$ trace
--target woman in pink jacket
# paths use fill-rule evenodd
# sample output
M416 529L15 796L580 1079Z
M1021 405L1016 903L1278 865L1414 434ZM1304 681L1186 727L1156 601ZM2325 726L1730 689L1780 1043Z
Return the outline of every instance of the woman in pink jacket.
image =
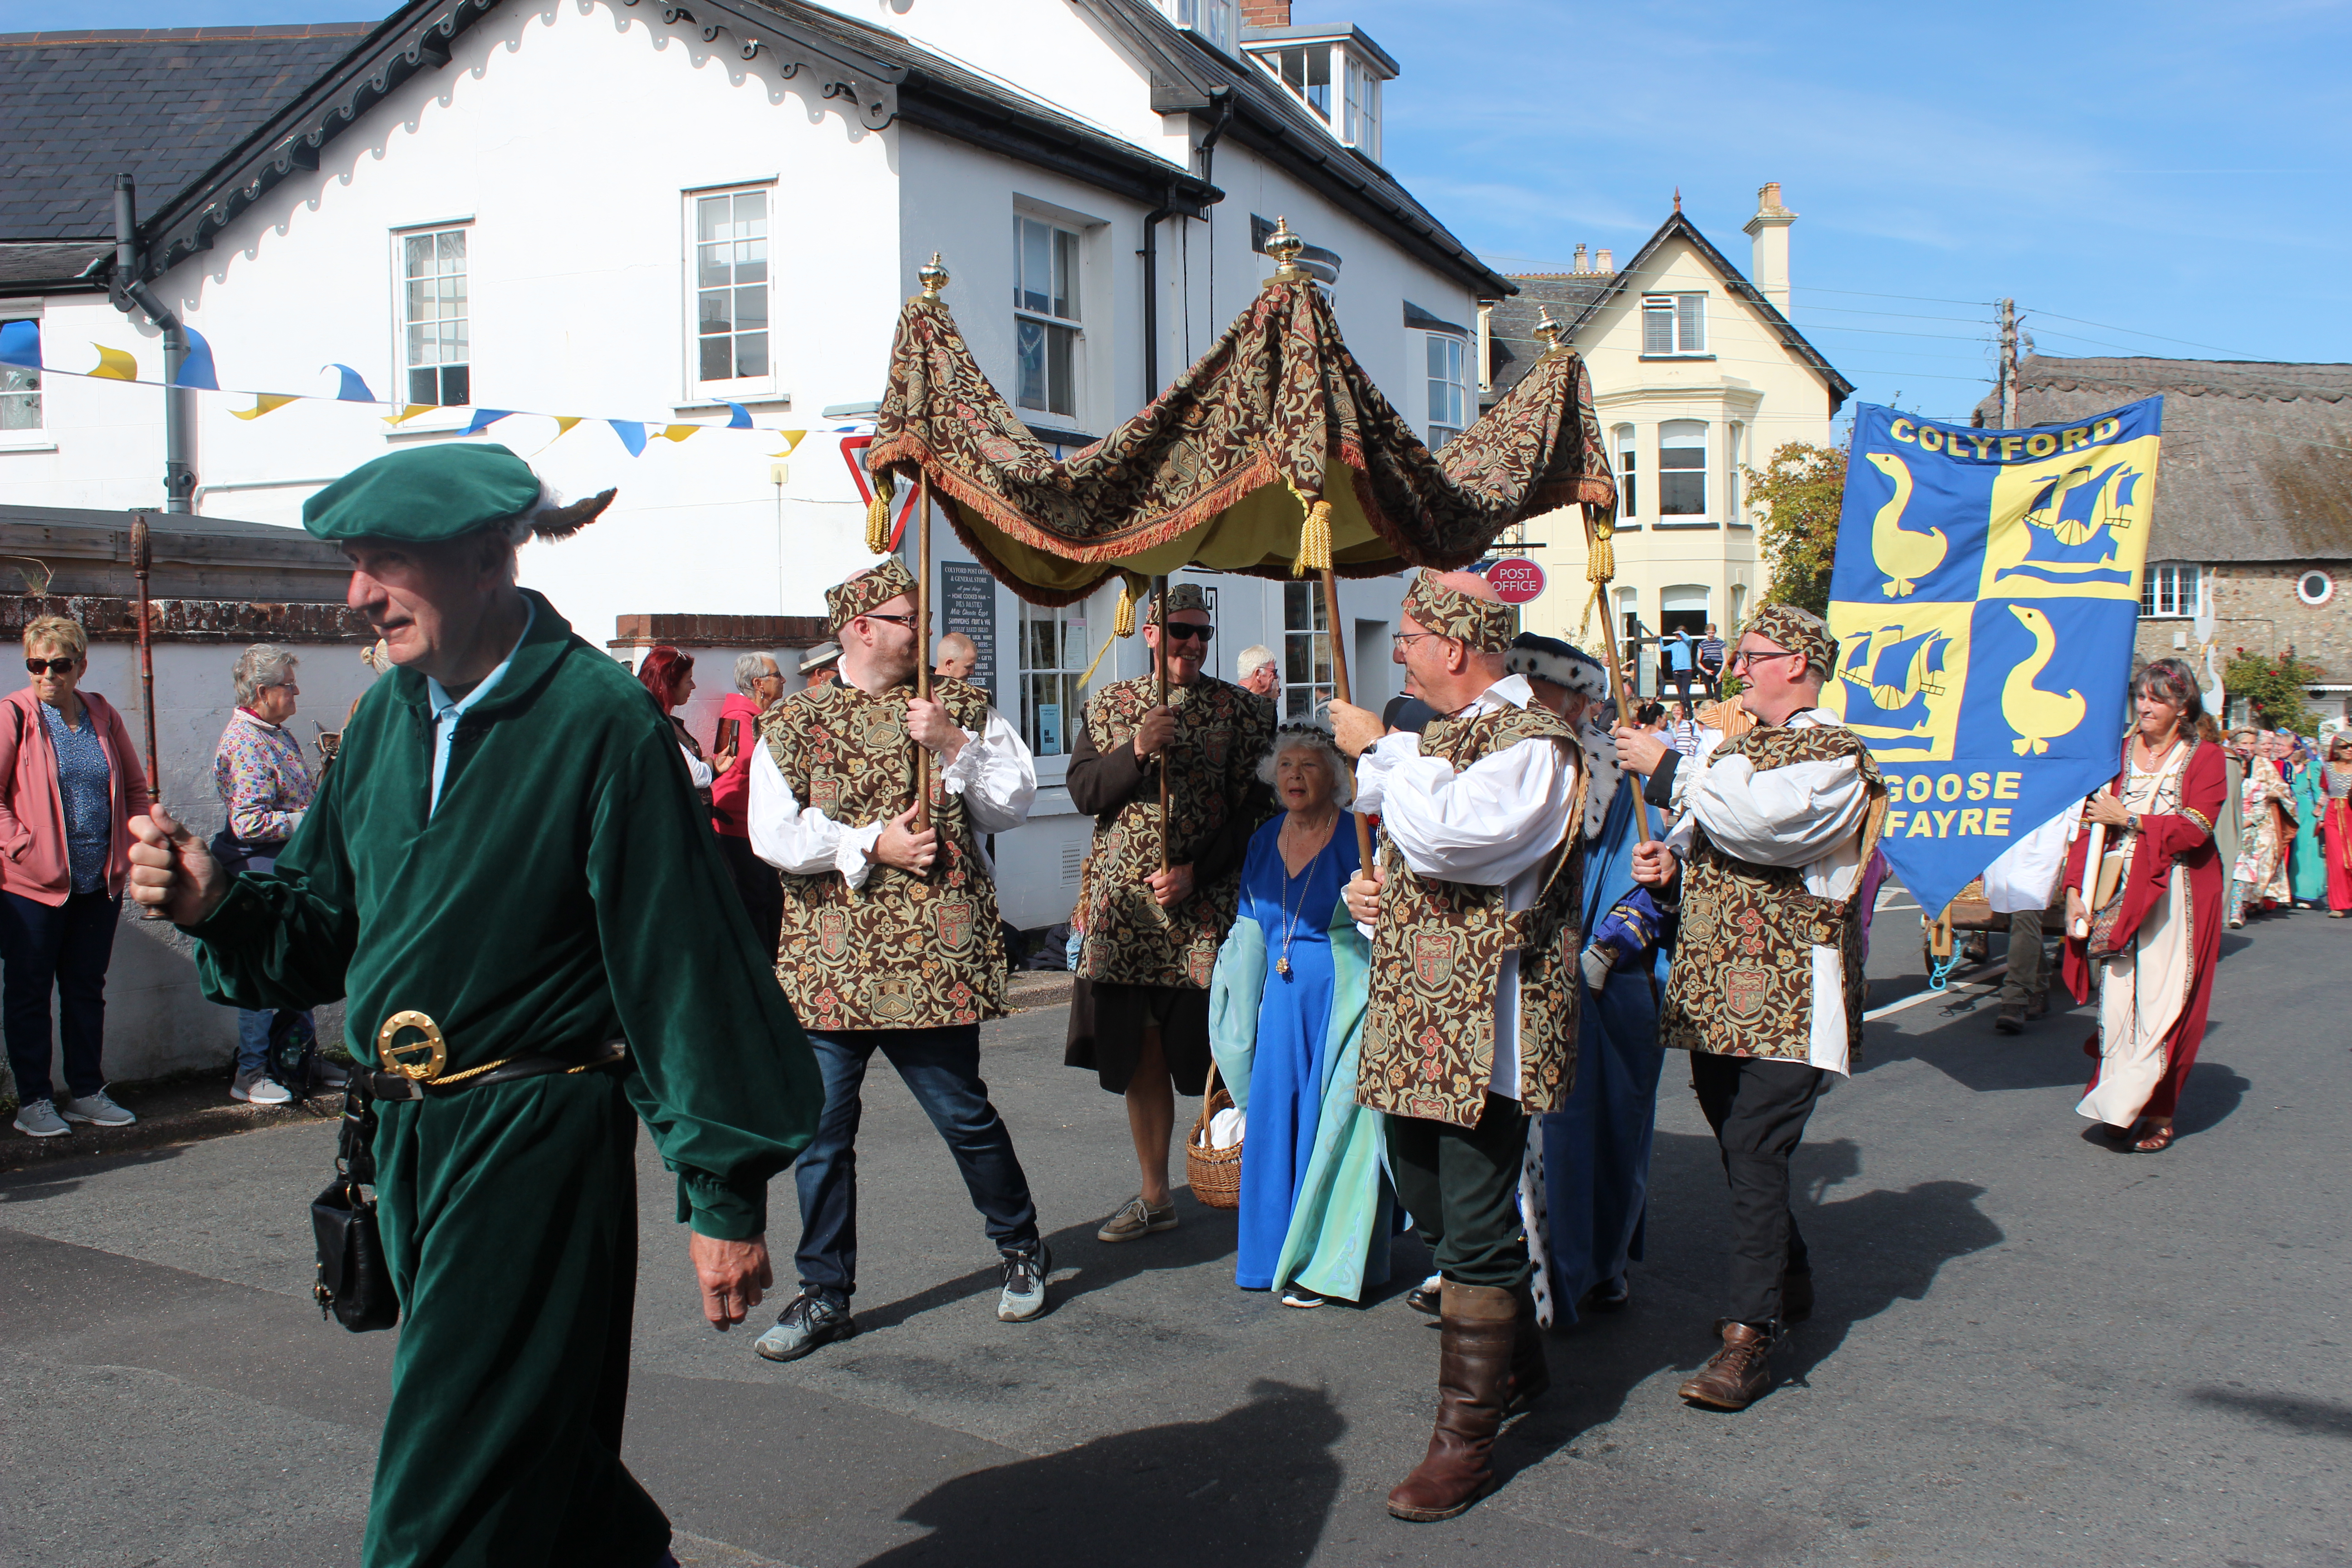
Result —
M77 1121L110 1128L136 1120L108 1097L101 1066L105 980L128 869L128 820L151 809L142 765L121 715L103 697L76 689L87 668L88 637L74 621L49 615L28 623L23 637L30 683L0 700L0 1019L19 1103L14 1127L35 1138L64 1135ZM58 995L66 1097L57 1100L51 1081L51 992Z

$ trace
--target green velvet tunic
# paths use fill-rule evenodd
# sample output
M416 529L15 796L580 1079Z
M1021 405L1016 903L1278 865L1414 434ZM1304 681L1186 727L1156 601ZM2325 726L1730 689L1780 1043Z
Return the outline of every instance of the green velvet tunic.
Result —
M195 935L206 995L244 1007L310 1006L347 996L351 1051L372 1066L377 1028L394 1012L425 1012L446 1034L448 1074L519 1055L621 1037L629 1046L625 1068L535 1078L379 1106L378 1191L386 1249L404 1310L364 1556L368 1567L552 1564L649 1568L668 1541L668 1523L619 1462L636 1247L634 1145L639 1118L678 1182L678 1216L709 1237L743 1240L764 1233L767 1184L807 1144L823 1096L814 1059L734 894L666 721L628 673L533 595L535 619L503 678L458 721L436 811L428 814L435 739L423 677L396 669L361 702L314 805L269 876L244 875Z

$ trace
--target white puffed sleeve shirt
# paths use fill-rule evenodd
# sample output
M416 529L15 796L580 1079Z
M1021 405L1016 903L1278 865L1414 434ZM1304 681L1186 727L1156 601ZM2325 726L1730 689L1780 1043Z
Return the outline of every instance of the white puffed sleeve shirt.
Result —
M1502 886L1507 911L1517 912L1531 906L1540 893L1542 873L1570 827L1578 766L1573 749L1538 739L1525 740L1486 756L1459 773L1442 757L1422 755L1417 734L1402 731L1384 737L1359 758L1354 811L1381 816L1382 831L1408 868L1420 876L1478 886ZM1505 953L1496 992L1492 1093L1515 1101L1520 1099L1518 953ZM1528 706L1534 694L1524 676L1512 675L1488 688L1465 712Z
M887 819L855 825L837 822L821 810L802 805L777 766L768 747L754 741L755 752L750 767L747 825L751 849L763 860L783 871L805 876L838 870L851 889L862 889L870 872L872 849L887 824ZM1016 731L992 707L981 735L967 737L954 762L941 769L944 792L961 796L974 837L1010 831L1025 822L1037 790L1034 756ZM982 867L992 879L995 871L983 846L975 844Z
M1816 896L1837 900L1853 895L1862 877L1860 838L1869 803L1867 787L1853 758L1796 763L1759 772L1746 756L1711 752L1679 772L1676 782L1684 810L1665 841L1679 858L1688 859L1699 825L1720 849L1744 861L1779 868L1803 868L1806 889ZM1851 1071L1843 964L1838 947L1816 944L1812 949L1810 1065L1843 1075ZM1785 727L1802 729L1840 722L1829 710L1815 709L1790 715ZM1692 775L1684 788L1682 773Z

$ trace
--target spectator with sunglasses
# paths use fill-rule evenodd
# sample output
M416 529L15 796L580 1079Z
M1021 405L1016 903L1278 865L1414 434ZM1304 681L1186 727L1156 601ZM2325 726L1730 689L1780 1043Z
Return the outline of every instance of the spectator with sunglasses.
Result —
M105 981L128 870L129 819L151 809L142 764L122 717L102 696L77 690L87 666L88 639L81 626L60 616L31 620L22 635L30 683L0 701L8 710L0 720L0 956L5 966L0 1007L18 1102L15 1129L37 1139L64 1135L74 1121L119 1128L136 1119L108 1097L101 1064ZM65 1097L56 1098L51 1072L51 992L58 995Z

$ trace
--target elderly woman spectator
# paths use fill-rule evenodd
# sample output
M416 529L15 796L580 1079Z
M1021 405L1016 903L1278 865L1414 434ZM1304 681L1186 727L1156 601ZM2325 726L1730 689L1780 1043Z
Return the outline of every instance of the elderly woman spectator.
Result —
M2178 1098L2201 1044L2219 957L2224 868L2214 841L2213 826L2229 806L2224 763L2218 748L2197 739L2202 695L2189 665L2168 658L2144 668L2130 685L2137 723L2123 743L2119 774L2090 800L2068 859L2064 980L2077 1002L2088 999L2095 980L2099 995L2098 1065L2077 1113L2105 1124L2135 1152L2156 1152L2171 1146ZM2100 866L2085 867L2093 823L2105 827Z
M1240 1194L1236 1283L1245 1289L1280 1289L1285 1305L1311 1309L1331 1296L1354 1300L1387 1279L1391 1192L1382 1173L1381 1117L1355 1104L1358 1052L1368 997L1369 950L1339 896L1359 864L1359 848L1343 807L1353 793L1350 774L1327 731L1305 725L1279 729L1259 771L1286 810L1254 834L1244 863L1237 918L1220 953L1211 985L1211 1037L1218 1065L1246 1122Z
M755 652L739 655L734 667L736 690L723 700L715 742L721 754L732 754L732 763L719 772L711 788L712 824L737 893L772 961L780 941L783 898L779 873L753 852L748 836L749 774L752 757L760 741L758 724L782 697L785 682L776 659L770 654Z
M128 870L129 819L151 809L142 765L122 718L102 696L78 689L88 663L88 640L80 626L59 616L31 620L22 635L30 684L0 700L9 711L0 718L0 960L5 960L0 1007L19 1107L13 1125L31 1137L58 1137L75 1121L118 1128L136 1120L106 1094L102 1063L105 979ZM67 1094L58 1101L51 1077L51 992L59 999L58 1030Z
M695 689L692 657L666 645L650 649L639 668L638 678L672 725L691 783L706 807L711 804L715 776L731 768L739 753L733 748L708 758L676 710L686 705Z
M226 807L226 823L210 847L225 872L269 872L311 804L317 787L299 742L285 727L298 709L297 656L274 645L256 644L243 651L231 672L237 705L215 749L215 782ZM238 1009L238 1050L230 1097L233 1100L268 1105L287 1103L299 1091L341 1087L345 1076L340 1068L315 1058L315 1022L308 1009Z
M2339 731L2328 739L2320 773L2324 799L2322 824L2325 850L2327 905L2331 918L2341 919L2352 914L2352 805L2347 805L2347 798L2352 798L2352 731Z

